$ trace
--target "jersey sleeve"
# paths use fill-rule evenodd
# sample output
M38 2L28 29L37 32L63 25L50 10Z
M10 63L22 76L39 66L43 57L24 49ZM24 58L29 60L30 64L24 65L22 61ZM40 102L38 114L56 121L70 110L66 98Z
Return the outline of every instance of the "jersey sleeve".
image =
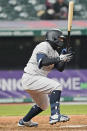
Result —
M41 66L42 59L45 57L47 57L48 51L47 43L46 42L42 42L44 43L39 44L36 49L37 51L36 56L38 64L39 69Z
M37 46L37 54L43 54L47 56L48 54L48 49L49 51L47 43L45 42L42 43Z

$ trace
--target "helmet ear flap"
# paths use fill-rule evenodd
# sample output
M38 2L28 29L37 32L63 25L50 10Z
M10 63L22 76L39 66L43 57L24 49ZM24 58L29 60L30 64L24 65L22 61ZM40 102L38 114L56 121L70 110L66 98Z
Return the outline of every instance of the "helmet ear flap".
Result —
M54 37L54 42L57 41L57 38Z

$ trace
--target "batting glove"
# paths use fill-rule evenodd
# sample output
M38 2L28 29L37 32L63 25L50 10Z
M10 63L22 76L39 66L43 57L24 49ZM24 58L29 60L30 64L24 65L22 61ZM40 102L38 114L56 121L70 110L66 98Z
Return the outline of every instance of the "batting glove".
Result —
M61 55L62 54L66 54L67 53L67 49L66 48L62 49Z
M69 54L61 54L60 57L60 61L67 62L71 61L71 60L73 57L72 53L67 53Z

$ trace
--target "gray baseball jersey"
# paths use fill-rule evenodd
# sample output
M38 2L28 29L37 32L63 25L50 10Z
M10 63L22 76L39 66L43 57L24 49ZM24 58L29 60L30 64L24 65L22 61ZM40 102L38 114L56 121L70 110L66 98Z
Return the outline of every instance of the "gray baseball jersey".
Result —
M44 68L40 69L38 68L37 57L36 58L37 54L42 53L40 54L44 54L51 58L56 57L60 56L59 55L57 51L55 50L53 50L53 49L48 42L43 42L38 45L36 47L33 52L31 57L28 63L27 64L27 65L24 69L24 71L30 74L35 75L40 75L45 76L50 72L43 69Z
M37 54L42 53L40 54L45 54L47 56L51 58L58 57L59 55L57 51L53 49L49 43L45 41L46 42L42 42L36 46L33 52L31 57L26 66L24 69L25 74L24 72L22 79L22 83L24 90L28 90L28 91L31 95L32 97L38 105L44 109L48 104L48 102L47 103L46 105L46 101L48 101L48 94L54 90L62 90L60 83L52 79L45 77L48 75L49 71L42 69L44 68L39 69L38 66L37 58ZM43 103L45 103L45 106L43 106Z

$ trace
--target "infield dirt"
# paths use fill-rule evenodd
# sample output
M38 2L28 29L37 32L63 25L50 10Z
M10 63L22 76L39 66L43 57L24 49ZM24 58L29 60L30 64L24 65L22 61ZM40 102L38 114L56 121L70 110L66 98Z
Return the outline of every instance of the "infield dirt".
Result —
M63 123L63 122L52 125L49 124L49 116L37 116L32 120L37 122L39 123L38 127L18 127L17 125L20 118L21 120L22 116L21 117L19 116L14 116L4 117L0 117L0 131L87 131L87 115L70 115L70 119L71 117L70 121L66 122Z

